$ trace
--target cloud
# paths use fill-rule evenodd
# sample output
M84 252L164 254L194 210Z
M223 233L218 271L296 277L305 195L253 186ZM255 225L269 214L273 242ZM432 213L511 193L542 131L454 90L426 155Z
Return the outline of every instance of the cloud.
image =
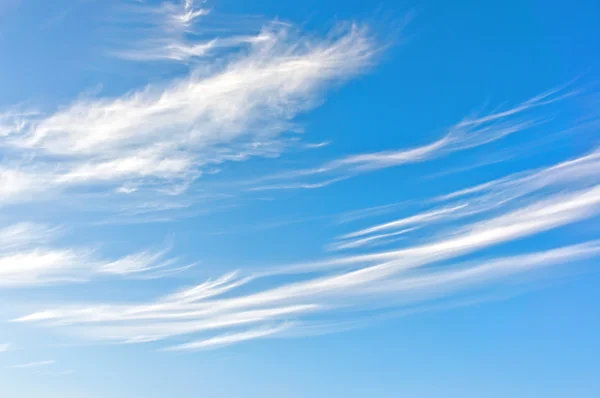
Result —
M53 360L45 360L47 361L42 361L26 363L12 366L9 368L16 369L21 369L36 368L54 365L57 362Z
M4 344L0 344L0 353L4 353L10 351L11 349L11 345L7 343L2 343Z
M139 343L166 339L175 336L229 329L245 325L271 323L277 319L293 319L298 316L308 317L312 314L337 312L343 315L347 310L357 309L379 296L379 306L406 305L441 296L446 296L454 292L529 270L596 256L600 250L597 241L536 253L497 259L474 265L459 265L439 271L427 271L402 277L388 274L372 278L361 275L362 271L370 271L374 268L353 271L332 277L319 278L306 282L285 285L247 295L217 300L190 302L169 302L159 301L145 305L131 305L73 306L36 313L20 318L18 322L35 322L51 326L67 327L84 338L103 341L115 340L130 343ZM247 340L253 337L265 337L271 333L253 335L224 333L225 340L221 334L178 347L177 349L199 349L204 347L224 345ZM286 323L286 328L294 328L294 323ZM299 303L294 305L280 306L286 303ZM265 326L258 326L258 330L264 330Z
M334 183L345 180L350 177L338 177L314 183L302 183L304 182L296 183L278 184L270 185L266 185L249 188L250 191L257 191L280 190L284 190L307 189L315 189L325 187Z
M553 266L557 264L573 262L583 258L592 258L600 254L600 242L595 241L582 244L564 247L547 251L490 260L481 264L463 264L435 273L429 273L425 272L409 278L398 278L390 279L367 289L379 293L385 291L394 292L429 289L447 291L471 284L477 284L514 273L537 268Z
M439 259L460 254L480 245L484 246L540 232L583 219L595 214L600 196L597 180L598 153L593 153L530 173L521 173L489 184L450 194L445 198L453 199L457 197L464 201L345 234L329 247L337 250L363 247L384 239L407 234L418 228L424 228L433 223L447 222L505 208L510 210L493 217L454 227L448 240L394 251L370 253L357 256L342 257L311 263L309 269L346 267L350 264L393 260L398 257L403 258L406 266L411 260L418 264L434 254ZM84 281L94 276L105 275L137 276L151 278L185 270L194 264L183 264L178 258L166 258L167 251L141 251L110 261L96 257L92 251L39 245L51 241L56 229L24 223L20 223L1 229L2 247L0 254L0 273L2 277L1 286L18 286L51 283ZM533 192L554 193L550 196L540 198L533 196L526 201L507 200ZM228 286L229 280L217 289L228 290L250 282L253 278L247 277ZM569 193L564 193L564 188L576 184L579 188ZM468 193L477 196L464 200L460 197ZM198 294L207 294L200 285Z
M168 255L168 250L162 250L160 251L143 251L128 255L117 260L103 264L99 267L98 272L101 273L130 276L135 275L152 278L164 276L171 273L180 272L191 268L194 264L190 264L175 266L182 262L177 258L164 258Z
M12 144L56 155L75 156L100 156L103 150L114 151L122 147L128 151L149 148L161 152L178 150L177 145L185 144L201 149L248 135L280 133L284 123L300 111L313 106L315 91L332 79L344 78L362 70L371 58L375 49L364 28L353 26L331 40L313 43L309 41L289 42L284 33L270 45L256 45L249 54L239 57L208 75L193 73L187 78L175 81L163 88L150 87L115 99L83 100L36 123L35 127Z
M165 301L170 302L193 302L217 296L244 285L252 281L252 277L239 278L239 272L232 272L214 280L209 280L199 285L172 294L165 297Z
M521 206L542 194L557 193L574 184L584 187L595 184L598 180L596 171L600 166L600 153L597 149L588 154L545 168L521 172L469 188L458 190L435 198L429 203L447 203L431 210L425 211L345 234L328 247L335 250L355 248L374 243L382 239L405 234L434 224L438 226L458 219L475 216L514 204L517 199L521 200ZM381 233L386 231L395 231L397 232Z
M256 157L277 158L291 146L307 149L321 146L297 143L297 117L321 105L327 90L366 71L376 60L382 46L367 26L343 22L324 37L305 35L289 24L273 21L257 29L205 39L198 26L211 13L190 0L135 9L148 23L131 47L119 48L115 55L142 62L168 60L183 64L186 75L110 97L83 96L50 112L24 112L14 107L0 113L0 204L3 208L55 197L57 205L78 202L83 194L89 210L118 203L121 213L130 216L190 207L206 192L195 184L202 176L218 174L225 164L245 162ZM296 264L278 264L258 269L227 270L223 275L186 287L176 286L139 301L119 301L113 297L95 302L44 303L12 321L57 329L91 341L127 343L161 342L169 350L180 351L212 349L252 340L336 331L365 320L366 310L409 310L436 301L446 302L489 286L500 286L524 273L564 264L582 264L600 254L600 241L573 236L525 249L518 244L510 255L493 249L576 223L593 220L600 212L600 153L596 150L574 160L523 172L422 200L417 210L409 213L397 203L341 214L342 222L403 210L404 214L358 228L346 229L325 247L339 252ZM470 115L444 131L437 139L412 148L341 155L312 167L284 171L243 183L242 191L318 189L358 175L397 166L422 163L472 149L542 126L552 115L536 112L574 95L563 86L504 109ZM0 227L0 288L88 281L99 278L159 278L194 266L171 254L173 248L148 248L110 257L87 245L75 248L57 241L58 229L34 223L23 222ZM52 365L54 360L15 365L14 369ZM390 244L407 237L400 246Z
M573 159L565 161L553 166L536 170L524 172L502 178L440 196L435 201L444 201L459 198L470 197L474 194L480 195L480 202L490 203L494 201L501 203L519 198L539 190L553 186L560 188L567 186L575 180L579 180L583 183L597 182L596 171L600 165L600 150L596 149L589 154Z
M176 265L182 262L176 258L165 258L165 252L152 253L144 251L128 255L113 261L104 259L87 250L50 248L46 249L32 249L0 254L0 287L20 287L52 284L81 283L106 275L113 275L125 277L133 277L153 279L163 277L189 269L194 264Z
M75 281L85 273L91 259L89 253L85 251L52 247L51 243L55 241L60 233L60 228L52 228L45 225L26 222L21 222L0 228L0 287L9 287L71 281Z
M4 254L0 258L0 287L8 287L52 283L82 281L81 277L86 274L86 269L90 262L86 253L81 253L71 250L47 250L35 249L30 251L26 251Z
M44 225L27 222L21 222L0 228L0 252L21 247L26 247L35 244L47 243L55 239L60 232L60 228L55 227L53 228Z
M175 346L169 348L170 351L192 351L219 348L229 345L235 344L246 341L251 340L269 337L277 334L288 329L292 325L286 324L281 325L281 326L269 328L260 328L237 333L233 333L221 335L207 339L195 341L181 345Z
M396 229L417 224L422 225L426 222L430 222L464 209L468 206L465 204L460 204L462 205L437 209L427 212L414 215L408 217L363 229L355 232L349 233L343 236L342 239L354 238L374 233L392 229Z
M32 200L35 194L44 190L43 185L43 172L41 175L31 171L26 171L15 168L11 168L0 166L0 199L1 203L10 203L23 200Z
M523 132L541 124L543 121L529 114L535 109L564 100L576 94L576 91L565 91L564 87L559 87L534 97L509 109L502 111L493 112L480 116L470 116L451 127L447 133L436 141L414 148L367 153L347 156L327 162L318 167L281 172L260 178L252 182L255 186L248 189L255 191L289 189L310 189L321 188L342 181L359 174L401 165L419 163L484 145L516 133ZM274 184L264 184L264 182L274 180L287 182ZM306 182L307 177L312 180Z
M526 251L522 250L512 255L480 255L500 245L535 236L541 233L593 218L600 213L600 187L597 175L585 173L588 164L585 157L571 161L570 182L565 186L545 195L548 186L559 188L563 182L558 179L531 189L545 193L525 201L508 201L491 208L479 209L476 217L466 213L456 214L470 206L452 207L444 204L438 209L367 228L345 234L347 239L365 239L400 226L426 230L446 217L454 217L447 230L420 241L411 240L405 247L378 251L370 248L366 253L319 259L310 262L242 273L236 272L145 302L133 303L72 304L52 307L25 315L14 321L69 329L70 333L92 340L137 343L172 339L176 336L203 335L200 339L191 337L188 343L176 345L169 349L186 350L213 348L257 338L300 335L313 329L325 331L333 318L349 322L360 322L360 311L368 308L393 309L409 309L439 299L451 300L457 295L476 291L485 286L500 286L518 275L562 264L579 264L600 254L600 244L597 240L583 241ZM536 173L550 172L558 166L550 166ZM295 278L280 278L281 274L289 274ZM523 174L516 174L512 180L520 179Z
M363 72L373 61L379 46L366 27L353 24L340 25L326 38L304 37L287 25L271 24L266 29L270 31L268 40L253 40L246 50L210 58L211 64L192 69L187 76L158 85L153 85L115 97L95 98L81 98L53 113L44 114L7 111L0 135L0 146L4 151L4 160L0 167L0 203L6 204L33 201L65 192L73 192L76 187L110 188L116 194L124 195L150 191L163 194L169 186L183 188L179 192L185 192L192 182L204 173L212 173L218 164L244 161L253 157L276 156L292 141L284 133L291 131L296 116L319 105L325 89ZM192 15L177 21L183 25L197 14L188 10L185 15Z
M404 202L397 202L399 203L394 203L377 206L370 207L362 209L355 210L342 213L335 216L336 222L341 224L353 222L365 218L380 215L386 214L393 211L398 208L407 204Z
M166 61L184 64L190 66L200 60L205 60L232 50L246 49L254 44L271 40L274 26L285 27L291 25L275 21L269 23L262 27L257 22L264 22L251 17L242 18L230 23L224 17L214 16L213 10L201 6L196 2L175 3L169 2L164 2L157 6L146 4L140 4L134 7L129 7L129 11L121 19L129 20L130 30L138 33L131 39L126 41L122 49L109 53L126 60L142 62L157 61ZM218 35L213 34L211 27L217 19L219 24ZM241 34L239 26L244 27Z
M96 251L89 248L65 248L57 244L57 238L61 232L61 228L52 228L44 225L25 222L21 222L0 228L0 287L19 287L63 283L85 282L94 277L111 276L157 278L184 271L195 264L183 264L180 259L168 257L169 249L155 251L146 250L130 254L114 260L103 259Z
M398 231L389 233L381 234L377 234L370 236L358 239L349 240L334 242L327 247L331 250L338 250L351 249L377 244L383 242L381 241L389 242L389 238L399 237L397 236L403 235L415 230L417 228L408 228Z

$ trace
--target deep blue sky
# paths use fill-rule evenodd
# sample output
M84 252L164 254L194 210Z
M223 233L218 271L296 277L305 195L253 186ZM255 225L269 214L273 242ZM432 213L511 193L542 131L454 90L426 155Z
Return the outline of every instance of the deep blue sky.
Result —
M357 0L168 2L115 0L10 0L0 3L0 289L0 396L5 397L417 397L600 397L599 272L600 153L598 149L599 5L594 1L382 1L376 4Z

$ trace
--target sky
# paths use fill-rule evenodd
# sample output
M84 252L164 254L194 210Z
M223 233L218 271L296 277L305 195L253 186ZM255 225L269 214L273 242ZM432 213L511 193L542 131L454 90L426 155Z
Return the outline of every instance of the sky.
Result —
M423 0L366 2L357 0L254 1L224 0L0 0L0 396L9 398L254 397L566 397L600 397L600 300L598 262L600 254L600 41L600 7L594 0L508 0L501 2Z

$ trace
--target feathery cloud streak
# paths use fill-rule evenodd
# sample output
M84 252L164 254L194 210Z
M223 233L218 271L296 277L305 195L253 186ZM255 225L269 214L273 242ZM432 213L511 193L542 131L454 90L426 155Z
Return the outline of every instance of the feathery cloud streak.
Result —
M83 193L100 201L83 204L91 210L124 196L134 204L125 210L134 215L187 206L176 199L185 195L186 203L194 203L194 183L205 174L217 173L223 163L244 162L255 157L278 157L292 144L306 150L319 145L299 144L292 134L298 115L319 106L327 89L364 72L376 59L381 47L367 27L343 23L325 37L307 37L285 23L271 22L257 30L204 40L199 25L210 13L190 0L145 8L141 15L150 20L143 40L115 53L121 57L144 62L167 60L183 63L184 76L110 97L86 96L45 113L8 110L0 114L0 205L24 204L41 199L63 199ZM233 271L195 286L157 292L153 299L134 303L110 299L105 302L48 304L14 321L58 328L87 339L131 344L158 341L175 351L211 349L252 340L298 335L310 331L335 329L331 317L350 325L364 315L364 310L415 306L423 301L448 298L501 282L520 273L559 264L582 263L598 255L600 242L569 235L559 244L535 247L499 257L488 255L493 248L595 218L600 210L599 159L597 150L576 159L540 169L527 171L424 200L421 209L398 218L344 232L326 247L340 253L304 263L255 270ZM553 115L546 109L574 94L563 89L554 89L507 109L470 116L450 127L437 140L412 148L348 155L317 162L318 166L271 175L243 185L248 191L321 188L360 174L397 166L421 163L471 149L540 127ZM170 256L168 250L149 249L109 259L92 249L65 247L56 242L57 229L29 223L17 223L0 228L0 288L83 281L106 277L152 278L186 270L190 265ZM349 218L387 212L395 206L348 213ZM150 192L170 202L147 200Z
M45 361L41 361L22 364L11 366L12 369L21 369L36 368L48 366L53 365L56 363L54 360L47 360Z
M87 339L129 342L144 342L169 339L175 336L202 335L199 339L171 348L177 350L190 350L210 348L258 338L284 336L327 323L327 315L337 314L351 317L366 307L405 307L432 299L447 297L489 284L493 284L520 273L560 264L576 263L600 254L600 243L596 241L575 242L564 246L519 253L511 256L490 258L483 256L467 261L461 260L461 256L479 253L488 248L528 237L595 217L600 211L600 181L597 175L586 173L588 155L565 163L573 167L567 191L557 190L549 195L533 196L529 201L507 202L498 209L481 209L478 217L465 219L429 241L414 243L405 248L336 257L244 275L232 273L215 280L168 295L147 303L131 304L104 303L99 305L77 304L46 309L15 320L65 328ZM429 216L413 216L409 224L421 229L449 213L443 203L439 211L428 211ZM253 285L256 279L267 279L280 272L308 276L299 281ZM359 237L388 228L389 223L348 234ZM535 173L547 173L564 167L558 164ZM558 179L548 181L549 185L559 187L562 182ZM524 178L520 173L511 177L514 182ZM543 192L543 187L531 187L534 191Z
M154 278L185 270L194 264L183 264L180 259L167 257L169 251L141 251L112 261L104 259L94 250L87 248L64 248L56 243L60 229L24 222L0 228L0 287L19 287L72 282L84 282L94 277L111 276Z
M470 116L451 127L445 135L436 141L414 148L353 155L330 161L318 167L292 171L283 172L257 179L249 190L254 191L321 188L347 179L356 175L390 167L423 162L490 143L510 135L525 131L543 123L543 119L531 113L536 109L569 98L577 93L573 91L565 91L565 87L560 87L536 96L507 110L494 112L480 116ZM261 183L275 180L285 182L266 185Z
M260 41L263 36L257 34L236 35L232 33L224 37L215 37L205 38L206 34L202 34L204 22L212 11L208 8L202 8L195 0L177 3L164 2L159 5L140 4L130 7L126 18L132 27L132 31L137 31L138 35L128 43L125 44L124 49L112 52L115 56L134 61L166 61L192 63L195 59L209 57L218 49L223 49L239 47L250 44L254 41ZM139 24L145 27L139 29Z
M62 191L81 185L116 189L129 182L127 192L134 192L139 186L186 186L212 165L230 161L241 161L256 156L273 156L280 152L287 139L280 134L292 130L293 117L318 105L323 90L333 83L345 80L361 72L370 65L377 52L377 44L365 27L350 25L339 27L326 38L305 38L282 25L270 25L269 39L252 42L247 50L213 59L214 65L191 70L187 77L133 91L116 98L80 99L50 115L13 115L4 117L1 129L0 146L5 154L5 160L0 167L0 199L4 204L32 200L42 193Z

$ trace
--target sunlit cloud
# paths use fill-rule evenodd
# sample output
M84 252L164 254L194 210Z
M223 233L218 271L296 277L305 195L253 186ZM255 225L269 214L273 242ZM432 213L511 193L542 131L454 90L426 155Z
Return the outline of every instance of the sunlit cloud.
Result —
M37 115L12 114L11 118L16 120L3 127L4 134L0 138L0 147L6 150L5 160L0 167L0 199L4 203L27 202L62 193L71 193L75 187L82 186L113 190L117 194L130 194L144 191L164 192L170 187L176 187L181 192L204 173L212 173L217 165L229 162L241 162L256 157L277 156L285 147L296 116L319 105L324 89L338 82L342 82L364 71L371 63L378 50L377 43L365 26L350 24L338 27L326 38L308 37L292 32L288 26L278 24L268 26L271 31L269 40L252 41L246 51L230 54L225 59L213 58L214 66L190 71L188 76L175 79L163 85L153 85L114 97L98 98L81 98L51 114ZM18 160L24 154L29 154L29 161Z
M11 366L12 369L26 369L44 367L54 365L56 362L53 360L45 360L47 361L42 361L26 363L17 365Z
M322 105L330 91L364 74L379 62L386 46L372 25L342 21L324 34L309 33L289 22L256 19L252 25L212 32L204 27L211 18L222 18L204 3L188 0L154 4L139 2L120 9L123 25L132 31L105 54L114 63L168 70L163 80L108 93L86 93L42 111L12 105L0 111L0 289L24 292L35 288L109 282L109 289L95 291L94 300L84 294L53 300L33 299L15 309L10 327L33 327L100 344L153 344L168 352L209 350L253 341L331 333L371 324L374 311L387 315L477 301L482 290L504 288L526 276L531 285L551 268L583 267L600 254L598 237L571 233L579 224L595 222L600 214L600 150L591 143L570 159L554 159L552 164L533 163L475 182L459 178L407 203L404 197L392 197L389 204L382 204L376 191L365 193L366 207L354 208L352 198L342 195L331 202L326 213L289 218L283 203L287 195L300 195L356 182L355 178L412 168L419 177L419 168L458 156L469 162L474 151L491 151L505 142L508 153L518 159L513 143L529 140L535 146L562 106L581 94L571 83L520 101L460 117L428 135L408 131L419 138L410 145L376 151L334 152L329 137L303 137L302 116ZM193 223L176 232L188 233L192 256L180 254L176 244L129 247L132 222L173 222L172 214L191 217L219 210L225 211L262 198L277 204L275 222L248 221L253 232L309 221L319 222L319 252L308 257L292 252L285 263L272 256L278 243L266 241L264 252L248 251L236 238L226 242L225 249L241 253L233 266L218 264L218 258L202 270L205 229L236 229L237 217ZM50 360L13 365L13 369L41 368L45 375L58 374ZM380 188L395 193L397 184L407 191L418 191L417 182L389 179ZM141 295L125 294L111 282L127 280L129 286L148 288ZM564 237L531 245L518 244L559 230ZM443 164L437 175L459 175L475 163L452 171ZM166 283L149 281L190 271L198 271ZM578 121L567 120L564 135L569 136ZM301 156L310 150L320 154L307 160ZM9 344L0 344L0 353L12 349ZM125 241L128 247L111 252ZM493 250L511 245L511 251ZM57 207L69 209L58 216ZM380 131L364 131L371 137ZM170 229L157 228L158 235ZM298 155L290 162L286 155Z
M339 319L365 308L410 308L433 299L450 298L457 294L472 291L486 285L500 284L518 275L554 266L581 262L598 256L600 249L598 241L583 241L561 246L522 252L509 256L486 256L466 261L461 258L504 243L512 242L595 217L600 211L600 185L597 176L584 172L588 166L587 155L564 164L574 165L569 175L568 192L563 189L544 196L534 196L528 201L507 201L492 208L479 208L474 212L466 212L470 205L469 201L452 207L444 203L437 209L348 233L341 238L359 247L367 237L379 239L382 231L394 231L405 234L453 219L445 231L421 242L413 240L404 247L390 250L376 250L371 247L367 252L315 260L311 262L255 271L251 273L238 271L145 303L128 304L109 302L98 305L76 304L52 307L14 319L18 322L66 328L86 339L133 343L168 340L174 337L201 334L203 338L172 347L177 351L212 348L279 334L281 327L292 333L302 333L303 327L316 327L321 322L327 323L327 314ZM254 283L258 280L266 281L281 273L306 277L289 282ZM553 178L548 184L531 187L531 192L559 186L564 182ZM536 172L544 173L563 168L559 164ZM511 177L516 182L522 174ZM477 203L477 195L469 200ZM505 194L513 189L507 185ZM482 197L488 193L477 191Z
M511 135L526 131L541 124L545 121L539 117L529 113L537 109L569 98L576 95L576 91L566 91L566 87L559 87L532 98L511 108L482 115L470 116L449 128L447 133L435 141L418 147L352 155L333 160L314 168L280 172L270 176L266 176L253 181L255 185L249 190L313 189L322 188L360 174L397 166L424 162L459 152L485 145ZM282 182L264 184L267 181L284 181Z
M0 287L30 287L38 285L86 282L95 277L112 276L156 278L187 270L195 264L183 263L180 259L169 256L169 250L151 251L141 251L113 260L103 259L96 249L66 247L56 242L62 233L61 228L52 228L44 225L23 222L0 227Z

